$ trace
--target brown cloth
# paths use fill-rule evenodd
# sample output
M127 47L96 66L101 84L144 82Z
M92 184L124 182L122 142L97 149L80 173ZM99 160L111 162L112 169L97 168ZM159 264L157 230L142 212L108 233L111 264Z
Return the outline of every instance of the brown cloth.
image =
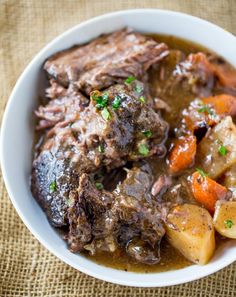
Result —
M165 297L191 296L198 297L204 296L215 297L236 297L236 264L235 263L215 274L201 280L177 286L164 288L134 288L115 285L98 280L79 272L65 264L44 248L31 234L19 218L10 201L2 180L0 186L0 296L29 296L56 297L65 296L94 297L98 296L125 297L152 296ZM112 11L131 8L155 8L170 9L184 12L207 19L236 34L236 0L152 0L143 0L139 1L131 0L99 0L95 1L85 0L78 1L48 0L24 1L11 0L7 1L0 0L0 111L2 116L5 106L11 91L17 79L23 70L36 53L46 44L55 37L69 28L91 17Z

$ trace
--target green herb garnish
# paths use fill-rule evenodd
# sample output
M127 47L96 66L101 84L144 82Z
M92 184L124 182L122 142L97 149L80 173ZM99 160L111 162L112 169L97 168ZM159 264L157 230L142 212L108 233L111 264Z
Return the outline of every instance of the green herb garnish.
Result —
M129 76L125 81L126 84L130 84L137 79L133 76Z
M91 96L94 101L96 101L96 107L99 109L101 109L107 106L108 105L108 101L109 95L108 93L105 93L101 95L98 95L99 92L95 91L96 92L93 92Z
M138 148L139 153L144 156L147 156L149 153L149 148L144 144L140 144Z
M50 193L52 193L56 191L57 190L57 186L56 181L52 181L50 184L49 189Z
M102 111L101 110L101 114L103 118L103 119L107 121L108 120L111 118L110 112L108 111L107 107L104 107Z
M96 182L95 185L98 190L104 189L103 188L103 184L99 182Z
M118 96L115 96L115 98L112 104L112 108L116 110L117 109L119 108L121 104L121 100L120 96L116 95Z
M208 106L206 105L204 105L196 111L200 112L198 113L207 113L212 116L215 116L215 114L213 110Z
M141 93L143 91L143 87L139 85L136 85L135 90L137 93Z
M145 97L143 96L142 96L138 99L143 103L147 102L146 101Z
M203 171L202 169L198 168L196 168L196 170L201 176L205 178L205 176L206 178L208 174Z
M103 145L99 145L98 147L98 151L101 153L104 153L104 146Z
M142 133L145 137L150 138L152 136L152 132L149 130L145 131L142 131Z
M228 219L229 220L225 220L224 223L226 228L231 229L234 224L234 222L232 220Z
M218 150L218 153L223 156L225 156L227 153L227 148L222 144Z

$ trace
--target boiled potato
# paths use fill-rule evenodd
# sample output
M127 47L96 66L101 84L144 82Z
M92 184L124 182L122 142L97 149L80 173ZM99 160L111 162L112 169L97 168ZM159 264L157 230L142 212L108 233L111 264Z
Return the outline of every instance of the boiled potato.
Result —
M215 233L212 218L206 209L200 207L195 205L188 204L184 204L175 207L171 210L167 217L166 224L166 228L167 238L171 244L183 254L186 258L195 263L200 264L205 264L209 261L213 254L215 249Z
M214 179L218 177L233 165L236 164L236 128L230 116L227 116L218 123L202 140L198 145L197 158L198 167L199 167L208 174L209 177Z
M224 177L225 175L223 182L224 186L226 186L228 188L232 189L236 188L236 165L233 165L230 169L225 172Z
M231 191L232 195L233 198L236 199L236 165L234 165L230 168L224 174L224 179L222 181L223 185Z
M218 201L216 205L215 212L213 220L215 228L220 234L226 237L236 239L236 201Z

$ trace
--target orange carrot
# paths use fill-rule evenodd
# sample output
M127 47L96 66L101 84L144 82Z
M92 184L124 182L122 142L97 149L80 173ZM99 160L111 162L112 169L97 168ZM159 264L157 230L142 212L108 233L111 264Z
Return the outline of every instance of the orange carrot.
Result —
M203 103L208 105L208 104L212 106L215 111L216 114L221 115L227 115L236 116L236 97L231 95L226 94L222 94L222 95L213 96L206 98L203 99Z
M190 136L181 137L178 139L170 153L169 158L169 166L170 172L175 173L177 173L190 167L193 163L195 158L196 150L196 137L192 135L188 135Z
M227 193L227 189L212 179L206 176L202 176L202 174L198 172L194 172L192 175L191 184L192 192L194 196L194 198L206 208L209 212L213 214L215 209L215 204L217 200L221 199L225 199Z
M217 64L212 64L212 67L216 76L217 76L219 81L223 86L231 88L236 88L236 71L228 66L227 64L221 64L223 65Z

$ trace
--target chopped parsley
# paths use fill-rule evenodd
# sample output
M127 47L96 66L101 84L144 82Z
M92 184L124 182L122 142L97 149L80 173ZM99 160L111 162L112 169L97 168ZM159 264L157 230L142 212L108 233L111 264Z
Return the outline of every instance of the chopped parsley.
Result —
M143 87L139 85L136 85L135 90L137 93L141 93L143 91Z
M204 105L197 110L199 113L207 113L212 116L215 116L215 114L213 110L208 106L206 105Z
M94 92L93 92L91 96L94 101L96 101L96 107L99 109L101 109L107 106L108 105L108 101L109 95L108 93L105 93L101 95L97 95L100 93L96 91Z
M96 182L95 185L98 190L104 189L103 188L103 184L99 182Z
M107 107L104 107L101 112L101 114L104 120L106 120L106 121L110 119L111 117L109 110L108 111Z
M227 153L227 149L223 144L219 147L218 152L219 154L223 156L225 156Z
M55 180L51 182L49 186L49 190L51 194L52 193L56 191L57 189L57 185Z
M120 96L117 95L117 97L116 95L112 104L112 108L116 110L117 109L119 108L121 104L121 100Z
M104 146L102 144L98 146L98 150L100 153L104 153Z
M152 132L149 130L145 131L142 131L142 133L145 137L150 138L152 136Z
M232 220L228 219L229 220L225 220L224 223L226 228L231 229L233 227L234 223Z
M198 168L196 168L196 170L201 176L205 178L206 176L207 178L207 173L205 173L202 169Z
M125 81L126 84L130 84L137 79L133 76L129 76Z
M146 101L145 97L143 96L142 96L138 99L143 103L147 102Z
M140 144L138 148L139 153L144 156L147 156L149 153L149 148L144 144Z

